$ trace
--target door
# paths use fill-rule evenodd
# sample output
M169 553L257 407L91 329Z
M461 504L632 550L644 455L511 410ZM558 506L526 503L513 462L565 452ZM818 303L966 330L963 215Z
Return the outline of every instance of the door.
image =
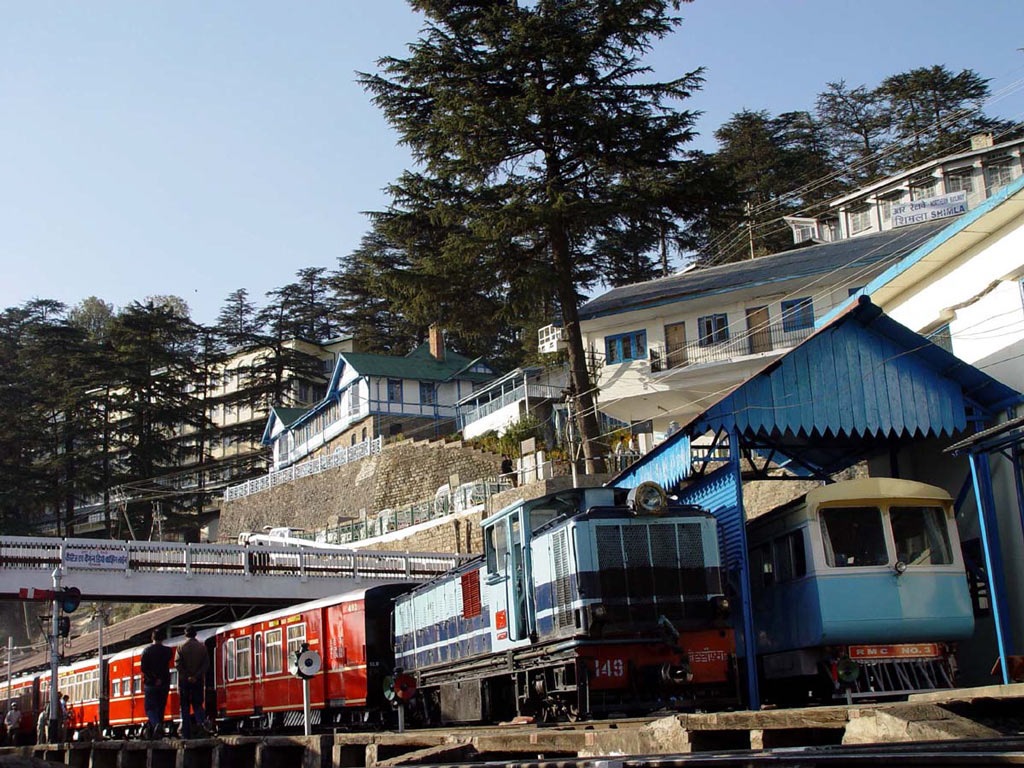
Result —
M686 334L684 322L680 322L666 325L664 329L665 332L667 368L673 368L687 364Z
M529 601L527 591L531 580L529 571L529 559L527 555L528 537L524 532L522 524L522 512L517 512L508 518L509 548L509 573L510 585L508 606L510 639L518 640L526 638L530 634Z
M757 307L746 309L746 317L750 354L756 354L771 351L772 345L768 307Z

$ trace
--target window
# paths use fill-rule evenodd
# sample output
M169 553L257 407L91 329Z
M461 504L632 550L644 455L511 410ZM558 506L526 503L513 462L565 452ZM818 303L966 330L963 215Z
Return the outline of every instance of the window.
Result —
M810 297L801 298L783 301L781 305L783 320L783 329L787 332L813 327L814 321L813 305Z
M639 330L632 332L605 337L606 357L606 363L611 364L647 358L646 330Z
M121 696L121 679L116 679L112 681L112 696L116 698Z
M420 403L426 405L435 405L437 402L437 390L436 385L430 382L420 382L419 386L420 392Z
M292 625L287 628L287 658L291 661L301 649L302 645L306 642L306 625L302 623Z
M171 669L169 679L169 688L173 690L178 688L178 669Z
M886 565L889 561L879 509L875 507L834 507L821 510L819 514L826 561L830 567L856 567Z
M403 384L401 379L389 379L387 381L387 401L390 403L401 403L403 399Z
M984 170L986 190L986 195L990 197L1012 181L1012 168L1010 160L984 166Z
M235 659L235 673L237 679L243 679L251 677L251 638L247 637L239 637L236 642Z
M894 507L890 508L890 520L896 551L896 559L910 566L923 565L947 565L952 563L952 553L948 536L947 523L943 509L939 507Z
M806 562L803 539L803 532L799 529L777 539L773 543L774 556L777 567L776 581L783 582L790 581L806 575Z
M761 592L775 583L774 563L770 544L766 544L759 547L754 551L751 563L753 568L751 576L753 588L757 591Z
M698 322L699 342L700 346L709 346L713 344L727 342L729 337L727 314L723 313L699 317Z
M133 676L133 694L142 693L143 688L141 675Z
M225 663L225 680L232 681L235 679L235 642L232 638L225 642L225 651L224 655Z
M505 575L508 548L504 521L500 521L486 530L485 535L485 548L489 575Z
M965 191L969 194L973 193L973 174L971 170L958 172L945 175L945 190L947 194L961 191Z
M870 229L872 225L870 207L865 206L848 211L850 234L855 234Z
M912 202L926 199L937 196L938 184L938 179L931 179L914 184L910 189Z
M266 675L280 674L283 670L282 641L282 633L281 629L270 630L265 633L265 669Z

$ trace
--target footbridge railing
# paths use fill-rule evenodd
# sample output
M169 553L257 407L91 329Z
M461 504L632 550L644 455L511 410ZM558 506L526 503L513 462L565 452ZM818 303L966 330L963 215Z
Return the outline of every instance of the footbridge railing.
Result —
M420 582L432 579L468 558L446 553L325 549L310 547L123 541L0 536L0 599L15 599L24 587L49 588L54 568L61 567L64 585L79 587L85 599L160 602L254 602L308 599L333 595L362 587L395 582Z

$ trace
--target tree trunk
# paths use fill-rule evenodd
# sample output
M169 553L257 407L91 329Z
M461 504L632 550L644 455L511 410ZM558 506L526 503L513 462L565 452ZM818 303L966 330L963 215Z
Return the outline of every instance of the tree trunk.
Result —
M578 316L577 299L572 271L572 263L567 235L561 221L555 221L549 231L563 321L567 330L570 379L570 391L577 397L573 413L581 436L586 469L586 475L605 472L599 424L596 414L596 402L591 384Z

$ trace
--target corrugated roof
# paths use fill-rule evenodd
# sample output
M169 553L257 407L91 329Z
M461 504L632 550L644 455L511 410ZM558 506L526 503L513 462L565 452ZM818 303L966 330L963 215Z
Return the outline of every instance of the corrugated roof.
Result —
M465 370L476 361L447 349L444 360L437 360L430 354L429 344L425 342L408 355L401 357L366 353L344 352L338 353L358 374L386 377L441 381L447 381L456 377L472 381L488 381L494 377L494 373L478 373Z
M690 300L703 296L828 272L842 268L863 266L902 256L912 251L926 238L950 223L948 219L792 250L747 261L690 271L672 276L616 288L584 304L580 309L580 319L587 319L662 304Z
M191 604L173 604L159 607L139 615L122 620L104 628L104 646L108 651L127 641L135 640L140 643L148 642L148 635L155 628L175 621L207 606ZM70 639L64 644L64 658L69 659L91 652L96 652L98 648L98 632L91 631ZM49 665L49 650L26 657L12 664L12 677L22 672Z

